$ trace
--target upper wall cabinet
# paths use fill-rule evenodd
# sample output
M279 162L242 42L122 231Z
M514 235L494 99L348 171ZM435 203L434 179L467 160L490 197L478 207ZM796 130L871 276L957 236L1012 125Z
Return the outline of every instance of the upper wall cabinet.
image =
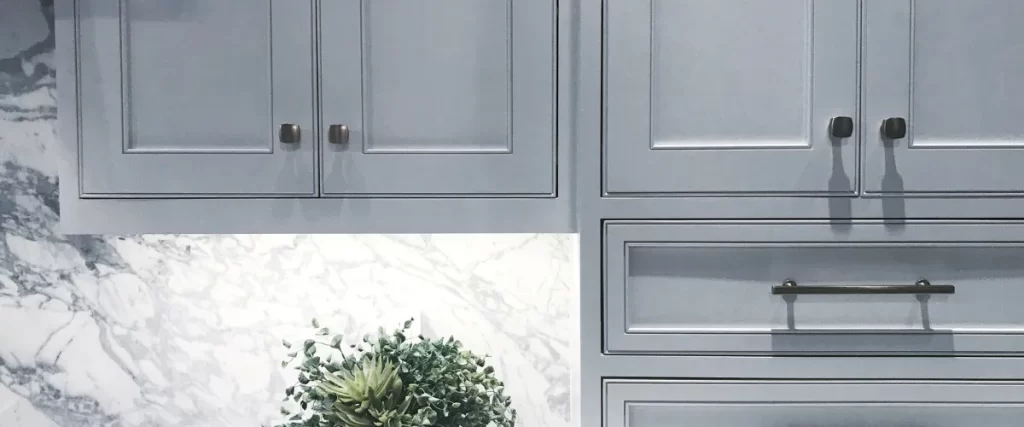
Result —
M314 109L312 74L313 54L312 7L309 2L234 0L202 1L136 1L78 0L78 47L80 186L82 197L175 197L316 196ZM74 191L74 181L63 181L62 189ZM283 125L289 135L279 135Z
M322 58L321 67L323 140L323 194L334 196L457 197L491 196L508 197L553 197L555 193L555 1L453 0L418 2L328 0L321 3Z
M868 0L864 3L864 95L865 193L956 196L961 194L1020 195L1024 192L1021 169L1024 164L1024 78L1024 2L1016 0L942 0L910 1Z
M604 190L606 194L652 193L678 195L721 194L757 194L850 195L856 191L856 154L858 7L857 0L779 0L768 2L760 0L645 0L605 2L605 95Z
M449 0L396 2L360 0L56 0L56 23L61 132L61 220L64 233L309 233L570 232L574 229L569 141L558 143L557 102L570 85L558 85L557 50L572 38L559 36L557 0ZM572 21L566 17L565 35L572 33Z

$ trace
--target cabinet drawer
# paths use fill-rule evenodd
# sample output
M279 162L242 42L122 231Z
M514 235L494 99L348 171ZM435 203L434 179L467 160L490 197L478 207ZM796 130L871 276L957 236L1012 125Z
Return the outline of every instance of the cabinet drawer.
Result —
M695 426L738 427L790 427L805 426L828 427L904 426L927 427L959 427L973 425L991 427L1017 427L1024 418L1024 384L1016 382L978 383L958 382L923 382L913 383L871 382L777 382L619 381L605 381L604 427L662 427Z
M604 253L605 349L606 353L644 354L966 355L971 354L1004 355L1024 353L1024 222L955 223L913 222L897 225L866 221L836 226L827 222L660 222L608 221L605 225ZM795 289L802 291L869 293L774 295ZM914 286L919 280L928 279L932 287L921 289ZM781 288L786 280L796 281L796 288ZM947 294L924 294L920 291L953 291Z

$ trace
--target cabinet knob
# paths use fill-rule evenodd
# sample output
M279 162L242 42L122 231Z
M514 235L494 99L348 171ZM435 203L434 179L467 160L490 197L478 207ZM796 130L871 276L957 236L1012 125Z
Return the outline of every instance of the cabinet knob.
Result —
M348 127L344 125L339 125L330 125L328 131L328 139L330 143L335 144L344 144L348 143L350 131Z
M829 127L830 127L830 132L833 138L841 139L850 137L853 135L854 127L854 123L852 118L847 116L836 116L831 119Z
M299 125L295 124L286 123L281 125L280 130L279 136L280 142L289 144L294 143L298 143L301 138L301 130Z
M907 132L907 124L905 119L901 117L895 117L893 118L888 118L883 121L881 127L881 132L884 137L891 140L900 139L905 137Z

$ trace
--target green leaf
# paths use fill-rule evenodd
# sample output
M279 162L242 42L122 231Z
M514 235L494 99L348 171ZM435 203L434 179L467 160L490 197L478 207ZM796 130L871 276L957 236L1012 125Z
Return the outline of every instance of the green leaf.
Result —
M409 329L412 325L414 321L414 318L410 318L409 320L405 321L403 325L403 329Z
M343 335L337 334L331 340L331 346L335 348L340 348L340 344L343 339Z
M325 336L329 334L330 333L329 328L321 328L317 331L316 335L321 336Z
M312 318L311 325L312 323L313 328L320 328L320 324L317 318Z
M292 344L288 341L284 339L282 339L282 345L287 348L290 348Z

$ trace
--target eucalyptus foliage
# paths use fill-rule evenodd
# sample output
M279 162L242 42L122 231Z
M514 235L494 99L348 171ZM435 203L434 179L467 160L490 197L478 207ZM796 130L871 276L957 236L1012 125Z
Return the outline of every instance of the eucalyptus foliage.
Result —
M329 339L331 332L313 319L314 336L300 344L282 343L291 350L282 366L293 364L299 371L298 382L286 389L286 401L292 400L299 405L294 411L282 408L282 413L291 418L280 426L326 427L416 427L427 426L450 427L514 427L517 415L504 391L504 384L495 377L493 367L487 365L485 358L463 349L461 343L453 338L433 340L420 336L410 340L406 335L414 320L406 321L402 328L389 334L381 327L377 337L363 336L361 345L342 346L343 336L335 335Z

